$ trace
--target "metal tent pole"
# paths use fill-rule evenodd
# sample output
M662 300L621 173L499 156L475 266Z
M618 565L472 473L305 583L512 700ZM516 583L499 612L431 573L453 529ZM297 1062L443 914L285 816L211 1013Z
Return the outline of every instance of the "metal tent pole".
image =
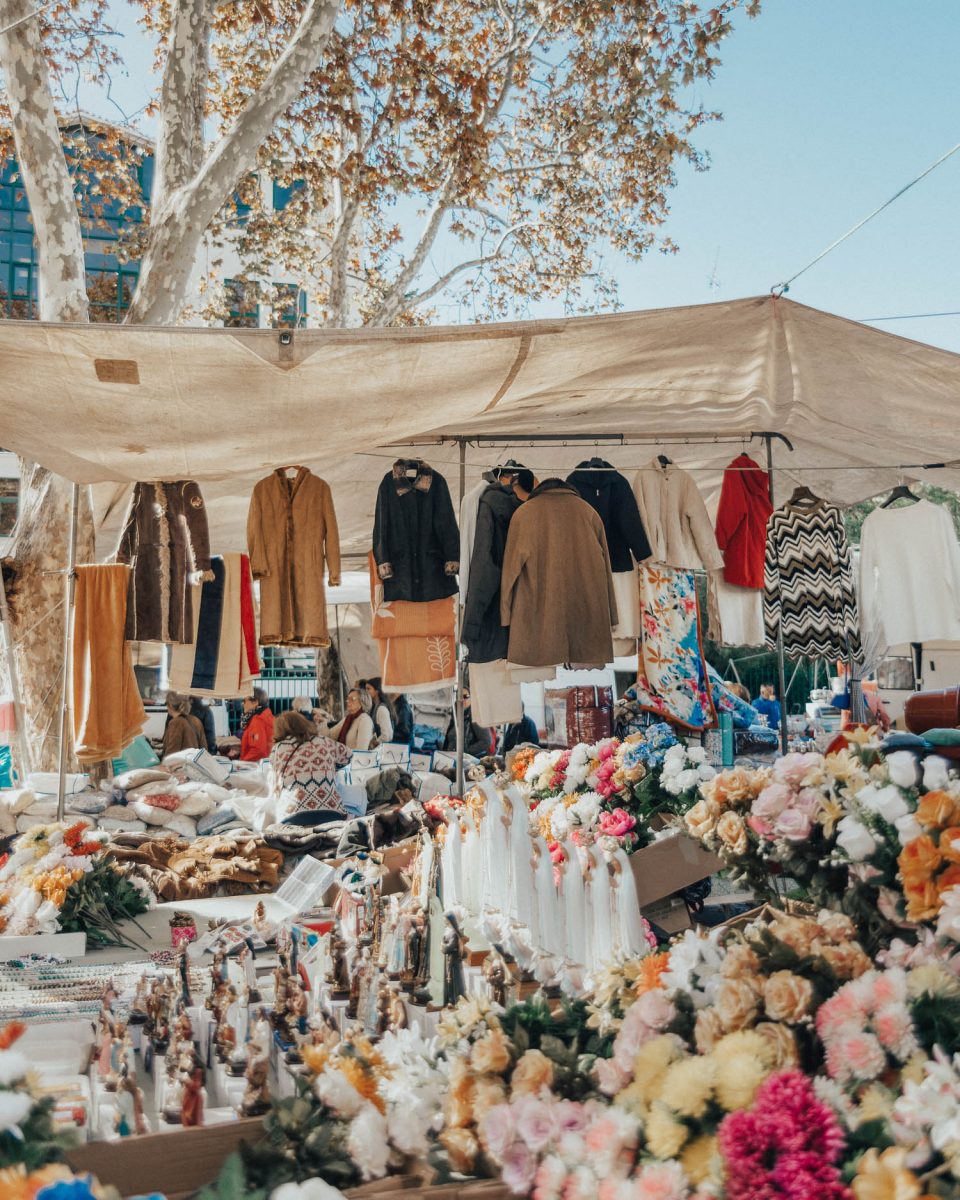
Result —
M778 619L776 646L779 692L781 704L780 737L782 754L786 754L788 750L788 723L784 647L782 629L782 619ZM772 507L775 507L775 495L772 447L773 435L769 433L762 434L766 444L769 499Z
M4 650L13 703L21 768L21 785L32 770L32 761L26 731L22 698L12 630L4 583L0 574L0 625L2 625Z
M339 615L339 604L335 604L336 640L337 645L338 671L338 681L341 706L341 717L346 714L345 701L344 678L344 671L342 659L341 644L341 637Z
M456 743L456 792L461 798L464 794L464 748L465 742L464 719L464 664L461 646L462 607L466 598L458 594L455 609L455 656L456 672L454 706L454 712ZM459 458L458 501L457 512L458 520L465 492L466 460L466 438L457 438Z
M65 600L62 669L61 715L58 772L58 798L57 817L60 822L64 819L66 774L69 729L70 669L73 634L73 619L76 577L76 561L79 513L80 485L73 482L71 492L70 517L70 529L68 549L68 560L65 579Z

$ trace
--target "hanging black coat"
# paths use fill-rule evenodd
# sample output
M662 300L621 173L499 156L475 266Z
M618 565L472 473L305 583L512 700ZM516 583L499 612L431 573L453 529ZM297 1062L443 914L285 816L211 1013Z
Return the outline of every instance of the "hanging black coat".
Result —
M194 639L191 591L192 573L209 574L211 568L207 515L199 487L194 481L136 483L115 560L131 566L127 609L126 636L127 640L192 643Z
M513 491L499 484L490 484L479 499L469 575L469 582L464 611L461 641L466 648L471 662L486 663L506 658L510 630L501 624L500 603L500 589L503 559L510 522L520 503Z
M567 482L575 487L580 496L594 508L602 519L613 573L633 570L634 561L641 562L650 557L652 552L640 515L635 495L628 481L608 463L599 460L599 468L589 469L592 459L579 464L577 469L568 476Z
M457 590L456 574L459 568L459 532L448 486L444 478L423 461L400 459L383 479L378 490L373 537L373 550L386 601L427 602L453 595Z

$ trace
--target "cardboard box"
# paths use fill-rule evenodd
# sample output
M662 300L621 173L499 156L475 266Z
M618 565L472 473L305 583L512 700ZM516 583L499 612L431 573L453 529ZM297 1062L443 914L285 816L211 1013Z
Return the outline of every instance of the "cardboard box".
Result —
M686 903L681 896L670 896L643 907L642 914L646 920L668 934L675 934L692 927L690 913Z
M639 907L645 913L648 906L719 871L724 865L719 857L707 851L696 841L682 832L656 842L628 857L634 877Z
M241 1141L255 1142L263 1135L262 1118L238 1119L234 1121L216 1125L107 1141L88 1143L67 1152L67 1162L76 1173L92 1172L102 1184L114 1186L122 1197L160 1192L169 1200L180 1200L215 1180L225 1160L240 1147Z

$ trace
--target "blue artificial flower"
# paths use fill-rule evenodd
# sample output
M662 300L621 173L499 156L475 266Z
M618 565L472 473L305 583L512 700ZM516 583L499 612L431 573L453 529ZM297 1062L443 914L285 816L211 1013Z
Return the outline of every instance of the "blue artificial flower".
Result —
M42 1187L36 1194L35 1200L95 1200L94 1194L92 1190L93 1182L93 1176L89 1174L84 1176L79 1176L69 1180L60 1180Z

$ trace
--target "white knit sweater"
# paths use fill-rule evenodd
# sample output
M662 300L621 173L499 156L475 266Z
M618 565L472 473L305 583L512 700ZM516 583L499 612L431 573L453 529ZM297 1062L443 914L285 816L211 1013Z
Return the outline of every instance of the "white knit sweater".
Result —
M671 464L665 467L655 458L647 469L639 470L633 484L642 521L653 552L651 561L682 569L704 568L709 571L722 569L723 560L705 504L694 480L688 473Z

